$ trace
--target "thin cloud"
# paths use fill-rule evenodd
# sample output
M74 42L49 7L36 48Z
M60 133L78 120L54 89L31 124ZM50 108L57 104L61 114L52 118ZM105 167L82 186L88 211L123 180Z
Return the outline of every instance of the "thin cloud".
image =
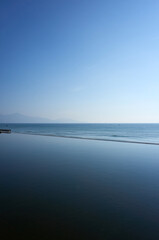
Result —
M82 86L78 86L71 88L70 91L73 92L80 92L84 89L83 88Z

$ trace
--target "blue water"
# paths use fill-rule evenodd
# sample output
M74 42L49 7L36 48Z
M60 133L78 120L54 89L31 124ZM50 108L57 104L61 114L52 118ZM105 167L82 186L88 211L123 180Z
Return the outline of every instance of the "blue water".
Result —
M15 239L20 240L48 240L52 239L59 240L138 240L159 240L159 146L139 144L126 144L115 142L92 141L77 139L72 139L24 134L0 134L0 239L5 240Z
M14 133L37 134L41 135L60 136L66 137L85 138L100 140L108 140L130 142L128 141L136 142L151 143L155 143L159 144L159 124L0 124L0 128L10 128Z

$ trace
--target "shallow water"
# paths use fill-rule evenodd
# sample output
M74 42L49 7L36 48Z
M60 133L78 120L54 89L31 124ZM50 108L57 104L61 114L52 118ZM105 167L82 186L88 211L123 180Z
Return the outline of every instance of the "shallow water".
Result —
M34 136L15 134L6 135L1 133L0 138L0 181L1 185L0 208L0 239L95 239L99 240L108 239L159 239L159 171L159 146L132 144L127 144L111 142L89 141L41 136Z

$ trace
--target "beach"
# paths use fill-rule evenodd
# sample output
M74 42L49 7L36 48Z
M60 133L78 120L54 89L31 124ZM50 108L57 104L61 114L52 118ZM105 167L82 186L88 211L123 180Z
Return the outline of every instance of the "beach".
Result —
M99 240L108 239L159 239L159 231L158 227L159 219L159 147L154 145L149 145L130 143L108 142L45 136L38 136L23 134L2 134L0 136L0 180L1 186L0 209L0 239L95 239Z

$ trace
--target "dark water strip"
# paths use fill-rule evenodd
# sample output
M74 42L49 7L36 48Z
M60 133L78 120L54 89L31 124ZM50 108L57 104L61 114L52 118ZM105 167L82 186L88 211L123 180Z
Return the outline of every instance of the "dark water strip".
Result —
M140 144L155 145L159 145L159 143L151 142L140 141L126 140L109 139L93 138L86 137L74 136L58 135L52 134L48 134L32 133L27 133L15 132L13 133L20 134L32 135L43 136L48 136L52 137L67 138L75 139L86 140L95 140L100 141L113 142L128 143Z

